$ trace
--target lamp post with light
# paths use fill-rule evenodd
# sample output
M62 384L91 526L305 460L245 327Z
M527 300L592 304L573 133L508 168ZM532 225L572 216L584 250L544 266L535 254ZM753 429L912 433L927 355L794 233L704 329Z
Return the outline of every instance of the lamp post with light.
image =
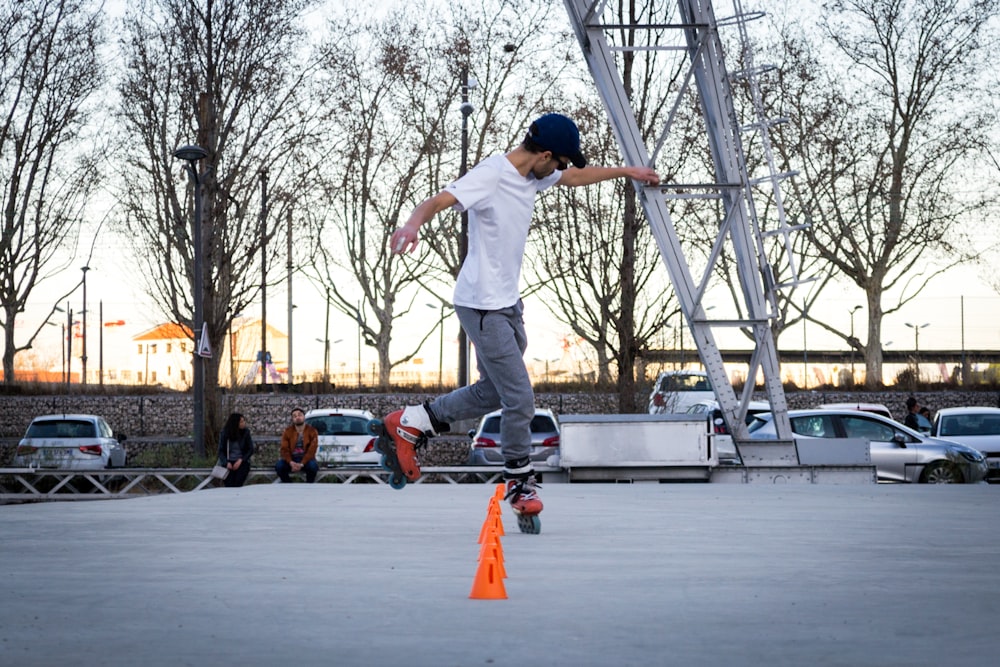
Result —
M478 85L478 80L469 76L468 66L463 66L461 73L461 80L462 102L460 106L460 111L462 116L461 135L461 153L459 169L459 178L465 175L468 169L469 135L468 128L468 118L475 109L469 100L469 91L475 89ZM465 331L460 327L458 339L458 351L457 386L462 387L469 384L469 344ZM463 210L460 215L461 225L459 241L459 266L463 265L468 253L468 231L469 219L467 210Z
M920 378L919 359L919 333L920 329L928 327L930 323L925 323L918 325L906 322L905 326L913 329L915 337L914 354L915 380L919 382Z
M440 327L439 344L439 357L438 380L438 389L440 392L443 388L443 353L444 331L444 312L446 304L442 301L440 305L439 319L438 326ZM428 308L437 309L439 306L434 304L427 303L425 304Z
M83 302L82 317L82 341L81 362L82 366L81 379L81 385L87 385L87 283L86 276L91 267L87 266L81 267L82 275Z
M203 269L202 226L203 209L202 196L202 181L197 168L197 163L208 156L208 152L202 147L193 145L185 145L176 149L173 154L176 159L184 160L193 190L194 206L194 229L193 234L194 254L194 284L193 293L194 311L193 332L194 336L193 375L193 395L194 405L193 444L196 454L203 457L205 453L205 407L204 403L205 385L204 359L201 355L202 343L201 339L204 321L203 307L204 291Z

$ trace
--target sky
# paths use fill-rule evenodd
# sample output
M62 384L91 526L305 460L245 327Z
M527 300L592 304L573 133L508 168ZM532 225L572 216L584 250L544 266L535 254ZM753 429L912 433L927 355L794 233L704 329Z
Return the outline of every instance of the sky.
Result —
M81 237L77 258L33 295L15 330L18 344L47 317L53 299L80 282L81 267L88 264L87 282L89 367L95 368L99 304L107 321L126 321L115 336L134 336L164 321L139 286L125 244L104 230L95 244L93 223ZM918 299L884 321L882 341L889 349L913 349L915 332L904 324L928 325L919 331L920 349L959 349L962 345L963 330L965 349L995 349L1000 347L1000 296L984 281L982 268L956 267L935 278ZM325 307L321 293L305 278L294 279L293 350L296 371L322 369ZM554 318L536 298L526 298L526 323L529 335L528 361L564 359L563 340L572 333ZM342 341L331 345L331 367L343 360L351 367L357 365L357 327L351 319L331 309L330 341ZM827 320L846 331L850 327L850 309L865 302L860 291L848 285L838 290L829 290L822 304ZM35 342L35 352L49 357L57 368L61 361L60 326L67 318L58 312ZM283 284L267 291L268 323L287 331L287 288ZM428 331L434 325L438 311L418 305L424 300L418 297L409 321L399 322L400 330ZM806 325L804 333L809 349L846 349L842 342L813 325ZM452 368L457 354L457 319L452 315L445 324L444 365ZM430 336L420 356L429 367L437 369L440 339L437 333ZM802 325L785 333L778 343L782 349L800 349L804 343ZM106 365L113 365L116 355L128 353L132 346L112 345L105 348ZM746 347L745 339L736 332L731 339L719 336L720 347ZM866 325L865 308L855 315L855 332L862 340ZM68 297L69 306L78 313L83 309L82 289ZM362 347L362 366L369 367L377 359L373 349ZM260 315L259 303L257 309L244 312L251 317ZM437 299L430 292L424 301L434 303ZM283 253L283 244L276 244L276 250ZM120 3L110 2L112 10ZM744 3L748 9L756 3Z

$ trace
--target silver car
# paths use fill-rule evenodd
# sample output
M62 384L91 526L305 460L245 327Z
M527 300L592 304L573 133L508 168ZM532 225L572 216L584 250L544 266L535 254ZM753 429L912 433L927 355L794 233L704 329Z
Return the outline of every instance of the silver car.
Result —
M980 483L987 476L987 465L984 455L977 450L958 443L923 435L898 423L875 414L850 410L813 409L788 411L792 429L797 438L860 438L870 442L870 455L880 481L923 483ZM748 428L752 439L774 439L776 436L772 412L757 415Z
M124 467L127 453L121 443L126 440L126 435L121 435L116 439L111 428L101 416L78 414L41 415L33 419L28 428L23 439L18 444L12 464L16 467L47 468L69 470L99 470L116 467Z
M933 422L930 435L935 437L944 438L977 449L986 456L989 471L987 477L987 482L1000 482L1000 408L988 407L955 407L938 409Z
M381 454L374 449L375 437L369 430L369 422L375 417L370 411L358 409L333 408L309 410L305 416L305 422L318 430L318 448L316 459L319 464L334 467L344 465L379 465Z
M477 429L468 432L471 439L469 455L467 465L502 465L504 461L501 449L500 426L501 411L497 410L482 417ZM545 464L551 456L559 454L560 434L558 422L551 410L536 408L535 414L531 422L531 459L534 463Z

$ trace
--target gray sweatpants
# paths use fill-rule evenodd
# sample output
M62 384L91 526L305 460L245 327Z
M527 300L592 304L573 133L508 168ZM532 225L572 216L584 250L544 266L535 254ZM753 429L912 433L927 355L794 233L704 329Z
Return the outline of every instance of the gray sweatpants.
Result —
M501 420L501 444L503 456L508 468L510 463L530 455L531 443L530 424L534 414L534 394L523 357L527 342L523 321L523 306L520 302L508 308L484 311L459 306L455 309L463 329L474 346L480 378L477 382L437 398L431 404L431 409L439 420L445 422L476 418L499 408L503 410Z

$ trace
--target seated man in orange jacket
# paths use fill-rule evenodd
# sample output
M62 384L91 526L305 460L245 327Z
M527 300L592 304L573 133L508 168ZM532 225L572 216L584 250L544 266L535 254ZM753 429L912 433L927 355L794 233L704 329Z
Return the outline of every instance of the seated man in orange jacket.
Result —
M290 482L290 473L297 473L304 470L306 474L306 481L311 484L315 481L318 471L318 464L315 458L318 450L318 431L310 425L305 423L305 412L300 408L294 408L291 412L291 423L284 431L281 438L280 455L275 467L277 474L283 483Z

